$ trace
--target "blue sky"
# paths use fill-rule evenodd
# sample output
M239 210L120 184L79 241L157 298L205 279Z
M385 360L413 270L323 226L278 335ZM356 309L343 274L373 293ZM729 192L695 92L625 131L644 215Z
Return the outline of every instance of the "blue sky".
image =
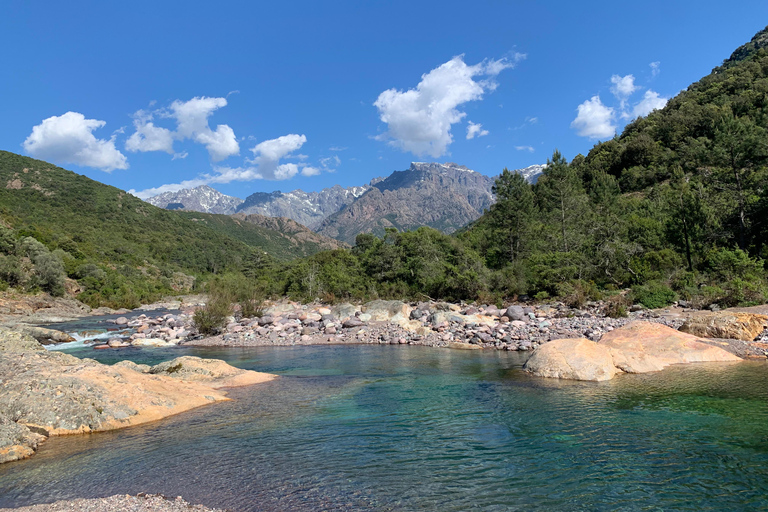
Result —
M408 167L411 161L454 161L488 175L547 161L556 147L569 159L608 137L632 118L658 105L707 73L768 23L768 2L745 0L725 6L716 1L574 2L449 1L419 2L161 2L5 2L0 23L0 42L3 52L0 80L0 148L47 160L97 180L145 196L152 192L207 183L227 194L244 197L254 192L357 185Z

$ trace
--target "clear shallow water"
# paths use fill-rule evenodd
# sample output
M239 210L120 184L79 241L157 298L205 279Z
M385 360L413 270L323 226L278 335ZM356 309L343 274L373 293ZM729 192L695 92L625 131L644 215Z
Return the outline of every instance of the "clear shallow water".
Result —
M71 498L142 492L182 495L193 502L239 510L442 510L768 510L768 365L763 363L707 364L672 368L656 374L622 376L606 383L561 382L530 377L520 371L521 354L392 346L334 347L265 347L249 349L179 349L82 352L108 363L126 355L138 362L154 362L183 354L222 358L239 367L278 373L284 378L262 385L230 391L234 401L206 407L148 425L108 433L52 439L32 459L0 466L0 507Z

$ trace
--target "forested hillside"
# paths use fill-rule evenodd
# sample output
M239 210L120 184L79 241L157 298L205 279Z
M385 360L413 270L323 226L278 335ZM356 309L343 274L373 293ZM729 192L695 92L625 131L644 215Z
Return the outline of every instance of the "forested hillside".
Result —
M63 293L64 275L77 280L81 289L80 298L94 305L132 305L187 286L191 277L239 270L251 262L273 257L282 260L308 255L321 249L318 244L296 240L252 223L234 221L230 217L168 211L151 205L125 192L47 163L0 150L0 225L3 241L0 251L0 285L31 291L41 289L58 294Z
M359 237L351 253L321 254L280 272L282 291L315 295L306 283L332 294L385 294L495 300L525 294L579 301L632 287L633 299L658 308L676 299L688 300L699 306L762 303L767 298L764 259L768 250L768 69L767 32L763 30L722 64L669 102L665 108L630 123L619 137L596 145L586 156L578 155L569 163L556 150L535 186L506 169L493 186L497 201L484 216L451 239L425 228L409 233L390 232L382 239L367 235ZM341 285L334 268L357 278Z

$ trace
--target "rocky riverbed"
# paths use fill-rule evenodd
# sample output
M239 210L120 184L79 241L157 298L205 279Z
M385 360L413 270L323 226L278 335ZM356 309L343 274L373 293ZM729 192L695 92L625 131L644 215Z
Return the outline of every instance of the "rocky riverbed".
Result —
M504 308L432 302L412 303L379 300L360 305L342 304L330 306L319 304L302 304L285 301L270 305L257 317L230 317L225 327L215 336L202 336L197 332L193 320L195 307L186 307L177 312L150 319L145 313L130 315L112 320L118 327L135 329L128 338L116 337L94 348L117 348L131 346L168 346L177 344L203 346L277 346L343 344L401 344L470 349L489 349L515 351L530 351L554 339L581 338L597 341L605 334L636 320L644 320L683 330L705 338L741 357L765 357L768 346L761 340L766 337L764 316L745 312L734 314L727 312L699 312L679 308L657 311L637 309L624 318L611 318L604 315L604 303L591 303L580 309L571 308L561 304L526 306L514 305Z

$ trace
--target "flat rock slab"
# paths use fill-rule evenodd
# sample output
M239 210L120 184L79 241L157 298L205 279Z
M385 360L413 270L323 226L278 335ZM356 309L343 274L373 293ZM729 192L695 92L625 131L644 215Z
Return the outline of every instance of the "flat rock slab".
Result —
M554 340L539 347L523 368L537 376L566 379L597 381L608 380L620 373L643 373L660 370L672 364L700 362L717 362L740 361L740 358L720 348L705 343L695 336L681 332L660 324L637 321L605 334L598 343L583 338Z
M691 317L680 327L680 331L700 337L711 338L737 339L747 341L753 341L763 332L768 324L768 315L743 312L720 311L698 315Z

